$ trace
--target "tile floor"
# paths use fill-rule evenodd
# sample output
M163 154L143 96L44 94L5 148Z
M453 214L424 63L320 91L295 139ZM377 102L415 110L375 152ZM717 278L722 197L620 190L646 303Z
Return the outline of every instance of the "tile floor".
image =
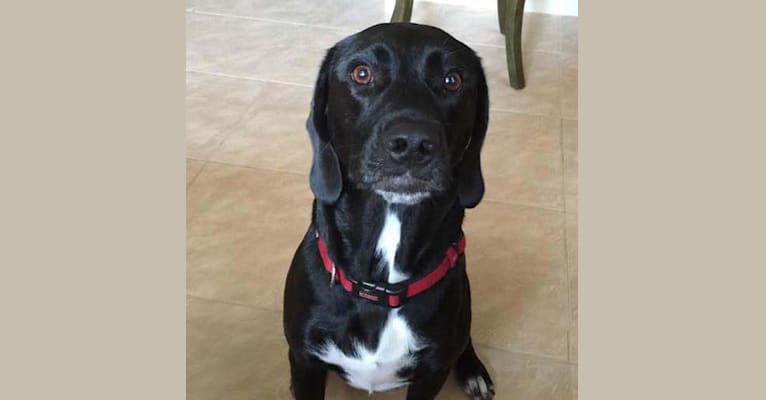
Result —
M292 254L309 221L311 196L307 179L311 149L304 127L315 75L324 50L349 33L389 18L392 7L391 0L350 1L187 0L187 390L189 399L289 399L287 353L281 326L282 283ZM440 26L478 51L487 72L491 96L490 125L483 157L487 186L486 201L467 214L465 229L471 240L468 256L474 298L473 341L497 383L497 399L575 399L577 387L577 18L526 13L523 40L528 87L516 92L507 83L502 36L497 32L495 11L416 0L412 21ZM367 399L371 396L345 386L337 377L330 376L327 399ZM449 380L439 399L465 399L455 383ZM372 395L372 399L404 399L404 390Z

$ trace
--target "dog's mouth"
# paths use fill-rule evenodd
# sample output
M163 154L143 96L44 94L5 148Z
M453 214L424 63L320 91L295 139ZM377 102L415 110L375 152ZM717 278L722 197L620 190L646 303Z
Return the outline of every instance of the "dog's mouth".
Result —
M430 196L435 189L430 181L414 176L408 171L405 174L385 176L377 180L372 186L374 191L385 199L388 203L405 204L415 204Z

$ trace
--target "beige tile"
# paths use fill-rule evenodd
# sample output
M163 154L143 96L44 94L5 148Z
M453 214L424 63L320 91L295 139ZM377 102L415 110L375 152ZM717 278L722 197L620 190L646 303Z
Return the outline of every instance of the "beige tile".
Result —
M214 18L193 13L186 12L186 69L199 69L208 68L221 62L224 56L231 51L228 45L228 37L230 36L225 19L221 18Z
M564 56L562 60L561 67L562 92L561 101L562 117L575 120L578 119L578 58L575 54L574 56Z
M566 209L567 213L577 213L578 183L578 122L570 120L562 120L563 149L564 163L564 192L566 196Z
M567 16L563 16L561 20L561 50L562 54L575 55L578 53L578 17Z
M236 126L211 159L232 164L286 170L304 174L308 174L311 161L311 146L304 124L309 113L312 92L311 88L271 83L254 83L258 93L250 110Z
M186 86L186 144L187 156L201 160L207 160L215 152L232 128L246 113L256 94L254 83L244 80L228 78L196 73L187 73Z
M468 270L473 296L473 315L472 334L475 343L484 344L500 349L548 356L567 361L567 334L569 322L567 273L564 249L564 237L563 216L561 212L490 202L484 202L475 209L468 212L465 227L468 244L467 256Z
M522 47L523 51L534 51L557 52L561 45L561 16L538 13L525 13L522 25Z
M187 293L201 297L259 306L276 310L281 309L284 280L293 254L310 223L312 196L305 176L208 163L187 192Z
M569 297L571 314L570 319L569 348L569 360L575 362L578 360L578 227L577 214L566 216L567 254L567 260L569 280Z
M206 162L192 159L186 159L186 183L188 188L190 184L197 176L201 171L205 163Z
M490 94L490 108L505 110L536 115L551 116L561 116L561 104L560 93L561 89L560 70L560 56L554 53L536 52L524 52L523 59L526 82L526 87L520 91L509 87L505 50L501 48L482 46L472 46L482 59Z
M501 112L490 112L490 124L482 154L482 167L486 185L486 198L492 200L559 209L564 209L561 189L562 171L560 129L560 120L556 118L531 116L524 114Z
M413 9L412 22L436 26L470 45L479 44L505 47L505 37L499 30L497 11L495 8L478 8L459 5L421 1L415 1ZM522 48L526 51L542 51L558 53L561 46L560 24L561 16L537 13L525 13L522 28Z
M309 86L313 85L321 60L327 50L347 34L337 30L266 21L254 20L213 15L194 14L192 19L187 18L187 68L200 71L220 73L239 77L295 83Z
M576 195L572 195L566 194L564 195L565 199L565 208L567 213L572 214L576 214L578 209L578 196Z
M529 357L515 355L502 351L482 346L476 346L477 353L487 368L495 384L496 394L495 399L556 400L575 400L573 388L571 365L564 363ZM468 398L460 389L454 379L449 379L438 398L448 400L464 400Z
M340 28L346 30L359 30L371 25L389 21L393 9L392 4L387 5L385 0L366 0L362 2L351 0L313 1L297 0L196 0L196 11L201 12L212 12L244 16L315 25Z
M219 303L193 298L187 298L187 399L193 400L232 399L290 399L289 384L289 365L287 357L287 347L282 331L281 313L240 306Z

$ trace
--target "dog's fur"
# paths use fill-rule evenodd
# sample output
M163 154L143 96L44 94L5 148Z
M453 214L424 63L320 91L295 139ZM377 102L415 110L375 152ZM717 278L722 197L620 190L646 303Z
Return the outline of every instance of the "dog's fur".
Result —
M441 261L449 245L459 237L465 209L475 207L483 197L484 187L479 156L488 123L488 92L480 60L471 49L439 29L415 24L380 24L346 38L329 50L320 68L307 127L315 153L309 183L315 195L311 226L297 249L286 280L284 303L284 330L289 347L291 389L296 400L324 399L326 371L334 370L351 385L372 392L408 385L407 400L435 399L451 369L466 392L474 399L490 399L495 395L492 381L473 349L470 337L470 293L463 255L442 281L395 310L353 296L331 282L320 258L315 231L327 242L329 256L350 276L361 281L396 283L409 278L416 279L433 270ZM357 84L350 75L359 64L369 65L373 75L371 84ZM462 78L462 86L456 91L445 90L444 76L455 70ZM392 150L397 143L407 145L408 151Z

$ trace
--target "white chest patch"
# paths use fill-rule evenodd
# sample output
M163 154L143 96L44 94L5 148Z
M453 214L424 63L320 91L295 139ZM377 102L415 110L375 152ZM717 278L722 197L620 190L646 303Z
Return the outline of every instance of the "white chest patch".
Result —
M409 327L405 319L398 315L398 310L392 310L381 333L377 349L373 351L358 343L354 346L357 356L350 356L344 353L332 342L326 343L316 355L325 362L339 366L344 369L346 381L352 386L370 392L391 390L409 383L396 375L398 370L413 365L415 360L413 354L423 347L419 340Z
M401 222L398 216L390 210L386 210L386 214L383 228L377 242L376 250L386 264L388 274L387 281L392 284L406 280L409 277L396 268L395 262L395 258L399 245L401 237Z

